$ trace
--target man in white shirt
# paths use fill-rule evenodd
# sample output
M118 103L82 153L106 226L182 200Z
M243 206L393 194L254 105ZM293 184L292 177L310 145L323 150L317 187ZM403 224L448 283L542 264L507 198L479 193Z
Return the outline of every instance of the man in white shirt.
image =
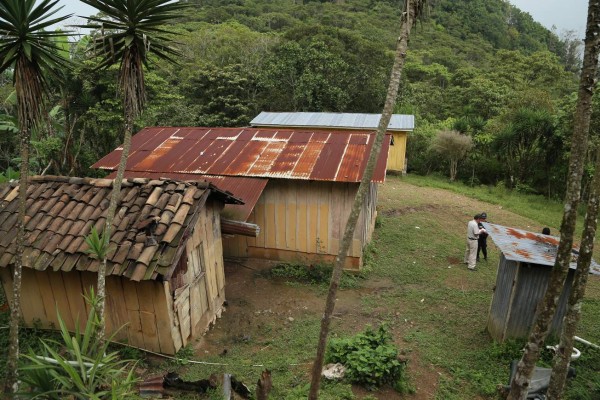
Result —
M478 238L481 233L486 233L485 229L478 226L481 219L480 214L476 214L473 219L468 222L467 231L467 245L464 258L464 261L467 265L468 269L474 271L476 266L476 259L478 244Z

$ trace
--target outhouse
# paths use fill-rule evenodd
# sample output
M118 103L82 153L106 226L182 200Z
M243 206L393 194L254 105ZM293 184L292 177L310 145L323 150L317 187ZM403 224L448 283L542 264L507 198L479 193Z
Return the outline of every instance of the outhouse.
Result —
M559 241L558 237L536 233L489 223L483 223L493 241L500 251L500 260L487 323L488 330L493 339L502 342L507 339L514 338L527 337L534 323L537 305L544 295L550 278L551 270L555 262L556 254ZM551 324L550 333L559 335L576 267L576 257L578 253L574 248L573 257L556 312ZM595 268L598 264L592 263Z

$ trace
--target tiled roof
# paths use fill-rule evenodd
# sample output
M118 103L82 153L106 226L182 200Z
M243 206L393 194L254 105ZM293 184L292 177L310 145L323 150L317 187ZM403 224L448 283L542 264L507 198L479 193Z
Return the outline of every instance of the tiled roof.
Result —
M143 129L133 137L126 170L132 172L175 173L245 177L347 182L360 182L375 138L374 131L362 131L358 130L338 131L294 129L169 127L152 127ZM376 166L373 181L384 182L390 138L387 134ZM94 168L117 170L122 148L118 148L93 165Z
M233 177L227 176L219 176L183 173L163 172L151 172L125 171L125 178L132 178L136 177L153 179L168 178L177 180L192 181L196 180L209 182L224 191L232 193L236 197L242 200L244 204L226 204L222 214L228 218L241 221L246 221L250 215L268 182L268 179L262 178ZM113 180L116 176L117 172L114 171L106 177Z
M136 280L156 279L160 275L169 275L176 264L179 248L184 245L196 219L197 212L205 203L209 195L214 192L226 202L240 202L206 182L187 182L159 179L155 180L136 178L123 181L121 196L112 230L107 269L107 274L120 275ZM113 180L108 179L75 178L51 176L31 177L28 189L26 224L26 245L24 255L24 266L42 271L50 268L56 271L97 271L101 262L87 254L88 247L84 240L94 225L100 232L105 222ZM6 267L14 262L16 236L15 232L18 215L18 182L0 186L0 267Z

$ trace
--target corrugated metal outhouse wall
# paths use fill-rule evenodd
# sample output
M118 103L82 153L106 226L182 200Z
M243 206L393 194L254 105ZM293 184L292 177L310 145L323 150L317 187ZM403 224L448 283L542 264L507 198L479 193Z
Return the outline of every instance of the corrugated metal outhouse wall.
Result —
M537 305L547 288L551 270L548 266L507 260L502 253L501 255L497 275L496 283L488 317L488 330L492 338L501 342L509 338L527 337L533 324ZM559 335L574 274L574 270L570 269L565 284L566 289L562 292L554 319L551 325L551 334Z

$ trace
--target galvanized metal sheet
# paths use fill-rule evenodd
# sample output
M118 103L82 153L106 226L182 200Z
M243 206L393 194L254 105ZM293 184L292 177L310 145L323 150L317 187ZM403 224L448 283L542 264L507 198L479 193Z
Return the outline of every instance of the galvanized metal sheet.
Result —
M126 171L141 173L156 173L164 177L174 173L204 175L275 178L349 182L359 182L374 141L374 133L370 131L347 130L343 131L327 131L287 130L260 128L193 128L157 127L144 129L134 136ZM373 182L384 182L390 139L389 134L385 140L377 163ZM118 148L92 166L96 168L113 170L117 168L120 152Z
M350 113L330 113L308 112L262 112L249 123L253 126L260 127L299 127L322 128L357 129L377 129L382 114ZM390 120L388 127L388 131L410 131L414 130L415 122L414 115L393 114Z
M483 225L496 245L507 260L531 263L541 265L553 266L555 262L557 250L560 238L554 236L537 233L490 223L484 222ZM574 246L572 261L569 268L575 269L578 255L578 248ZM600 267L596 262L592 260L591 272L595 274L600 274Z

